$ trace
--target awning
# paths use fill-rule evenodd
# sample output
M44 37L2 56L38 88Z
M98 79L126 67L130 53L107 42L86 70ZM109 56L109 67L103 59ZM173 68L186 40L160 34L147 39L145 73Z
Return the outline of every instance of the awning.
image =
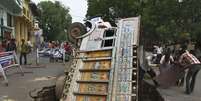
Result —
M8 10L6 11L12 15L19 16L23 15L22 14L22 10L23 8L22 5L22 0L0 0L0 7L6 10Z

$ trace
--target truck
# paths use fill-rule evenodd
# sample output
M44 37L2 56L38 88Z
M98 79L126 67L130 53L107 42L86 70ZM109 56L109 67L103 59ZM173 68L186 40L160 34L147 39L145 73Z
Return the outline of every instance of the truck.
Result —
M144 101L139 97L142 97L140 93L139 72L139 64L138 66L139 58L139 49L138 51L140 36L140 15L139 17L135 17L120 19L116 22L117 27L112 27L109 22L105 22L99 17L86 21L85 25L77 22L72 24L68 32L68 37L70 42L75 46L74 53L71 64L67 69L66 75L64 79L64 83L62 87L62 94L60 91L60 101ZM145 100L148 101L164 101L162 100ZM156 95L152 97L153 99Z

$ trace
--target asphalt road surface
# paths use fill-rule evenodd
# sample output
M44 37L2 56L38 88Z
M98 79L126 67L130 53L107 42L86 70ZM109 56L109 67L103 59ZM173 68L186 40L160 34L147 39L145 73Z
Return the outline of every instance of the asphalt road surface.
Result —
M35 68L30 65L28 66L23 66L23 70L25 73L24 77L23 75L22 77L21 75L17 68L14 68L8 69L7 73L8 77L9 83L8 87L5 86L3 82L3 78L1 76L0 79L0 101L33 101L33 99L29 96L28 92L34 89L40 89L43 87L47 86L51 86L55 84L56 78L60 75L64 74L64 68L65 68L64 64L60 63L49 63L49 59L45 58L42 58L40 62L42 62L39 64L44 64L39 68ZM35 61L35 55L33 54L28 56L28 64L30 64L34 65Z
M167 101L201 101L201 71L200 71L197 76L195 87L194 92L189 95L185 94L185 83L184 86L180 87L173 87L166 89L158 89L159 91L163 96L166 100Z
M24 77L23 75L22 77L16 68L10 69L7 72L9 83L8 87L6 87L3 83L3 79L1 76L0 81L0 101L32 101L34 100L30 98L28 92L34 89L39 89L46 86L50 86L55 84L56 78L60 75L64 74L64 70L65 66L61 63L49 63L49 62L48 58L41 58L40 60L40 64L46 65L39 68L30 68L30 66L23 66L23 69L25 73ZM201 71L200 71L197 76L197 78L194 91L192 94L188 95L187 96L184 92L184 87L172 87L167 89L163 89L159 88L158 90L162 95L165 99L165 101L201 101ZM35 62L35 55L33 54L28 56L29 61L28 62L30 65L31 63L34 64Z

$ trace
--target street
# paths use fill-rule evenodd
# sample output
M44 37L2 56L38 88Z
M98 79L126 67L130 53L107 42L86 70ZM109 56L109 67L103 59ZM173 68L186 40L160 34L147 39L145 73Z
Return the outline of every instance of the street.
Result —
M9 82L9 84L7 88L3 83L3 79L2 77L0 78L1 82L0 89L1 90L0 95L0 101L32 101L33 99L29 96L29 92L32 90L36 89L40 89L43 87L47 86L51 86L55 84L55 81L58 76L64 74L64 65L61 63L49 63L48 58L41 58L40 60L40 64L43 64L43 66L39 68L27 66L22 66L25 73L24 77L23 75L22 77L21 75L17 68L12 68L8 69L7 73ZM165 99L165 101L201 101L201 96L200 98L201 92L201 87L199 86L201 83L201 73L199 72L197 76L197 79L194 91L192 94L188 95L187 96L184 92L185 89L184 88L185 84L183 87L173 87L166 89L158 88L158 90L162 95ZM31 61L34 65L35 59L35 54L30 54L32 55L28 55L29 62L27 63L31 63ZM155 67L155 71L157 71L157 70Z
M9 68L7 72L9 83L7 88L3 83L3 79L2 77L0 78L1 82L0 89L0 101L32 101L32 99L33 98L29 97L29 92L32 90L37 89L41 89L42 87L54 85L55 83L56 77L58 77L60 75L64 74L64 64L60 63L50 63L49 64L48 59L43 58L42 60L41 58L41 64L42 64L46 65L39 68L36 68L28 66L22 66L25 73L24 77L23 75L22 77L21 75L17 68ZM28 56L29 63L34 63L35 61L35 55L33 54Z
M201 81L201 72L199 72L197 76L195 87L194 92L192 94L188 95L187 95L184 93L185 89L185 83L183 87L172 87L168 89L158 89L158 91L162 94L165 99L165 101L201 101L201 95L200 97L201 93L201 85L200 87Z
M54 85L55 83L56 77L58 77L60 75L64 74L64 65L61 63L49 63L49 62L48 58L41 58L40 60L40 64L43 64L43 66L39 68L30 67L32 66L30 65L26 66L22 66L25 73L24 77L23 75L22 77L19 71L18 73L18 69L15 68L11 69L13 68L8 69L7 73L9 82L9 84L7 88L3 83L3 79L1 76L0 80L1 79L0 91L1 89L0 96L0 101L32 101L32 99L29 95L29 92L32 90L37 89L41 89L42 87ZM196 83L194 91L191 95L186 95L184 92L184 87L173 87L166 89L159 88L158 90L162 95L165 99L165 101L201 101L201 96L200 98L201 92L201 87L199 86L201 83L201 73L199 72L198 74ZM35 60L35 54L30 54L32 55L28 55L28 59L29 59L28 63L30 63L34 64ZM157 70L158 69L154 70L157 71Z
M199 73L197 75L195 86L193 93L189 95L185 94L185 83L184 81L184 86L180 86L179 88L178 86L167 88L169 89L164 89L159 87L157 90L158 90L165 100L166 101L201 101L201 86L200 88L201 80L201 73L199 70ZM157 67L152 67L158 76L159 72L159 68ZM145 80L147 81L152 84L153 83L149 80Z
M41 98L40 101L60 100L61 101L118 101L164 101L181 101L201 101L201 70L198 74L201 62L201 0L1 0L0 5L0 101L34 101L29 92L34 92L35 98ZM177 81L188 68L191 68L187 78L187 88L184 80L184 86L176 86ZM19 57L24 59L27 61L18 61ZM55 82L62 77L61 82ZM55 92L56 98L52 96ZM27 65L18 65L23 63ZM194 91L191 90L194 86ZM168 88L161 88L164 86ZM18 66L19 68L13 67Z

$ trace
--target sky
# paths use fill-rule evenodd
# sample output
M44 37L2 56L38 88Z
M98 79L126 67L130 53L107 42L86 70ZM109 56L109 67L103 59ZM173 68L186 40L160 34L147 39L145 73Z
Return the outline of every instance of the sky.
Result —
M65 6L70 8L70 14L72 17L72 21L75 22L83 22L83 20L85 17L87 10L87 0L56 0L59 1L64 5L65 5ZM41 1L49 1L47 0L31 0L37 4ZM51 1L55 1L53 0L48 0Z

